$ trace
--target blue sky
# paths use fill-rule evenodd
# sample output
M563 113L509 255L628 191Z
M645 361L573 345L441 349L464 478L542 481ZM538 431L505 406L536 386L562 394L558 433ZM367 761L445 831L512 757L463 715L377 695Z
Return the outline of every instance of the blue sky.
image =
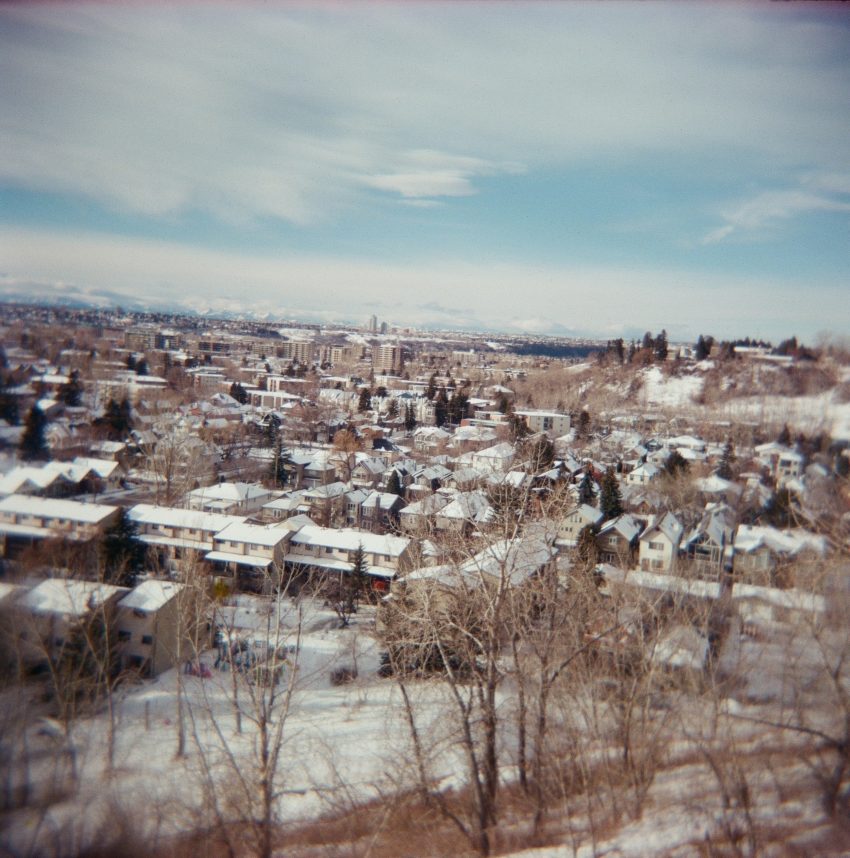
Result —
M675 340L706 333L814 339L818 332L850 333L850 12L838 4L446 3L79 4L0 5L0 291L34 294L105 291L198 309L267 311L310 319L362 321L373 312L395 324L615 336L665 328Z

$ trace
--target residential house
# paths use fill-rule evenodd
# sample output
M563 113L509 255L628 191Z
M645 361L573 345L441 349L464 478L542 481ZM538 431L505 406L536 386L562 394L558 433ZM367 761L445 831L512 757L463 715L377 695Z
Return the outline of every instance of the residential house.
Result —
M729 508L721 503L709 506L698 525L688 534L684 544L685 552L692 561L697 575L711 579L717 578L726 565L730 563L728 555L732 544L734 516Z
M225 527L213 537L213 550L207 553L204 558L208 563L212 563L217 574L235 581L238 588L255 592L270 592L280 584L284 558L292 532L289 528L276 524L261 525L244 522L235 522Z
M410 556L411 540L405 537L375 534L351 529L334 529L311 525L305 525L292 534L289 550L285 557L286 563L290 566L310 572L348 574L351 570L354 556L359 547L363 550L373 589L386 590L394 577L406 568Z
M441 492L427 495L421 500L409 504L400 511L399 518L401 530L412 535L422 535L432 531L436 525L436 517L439 512L450 503L450 498Z
M196 489L186 494L185 505L190 509L232 515L246 516L261 509L264 505L280 494L280 492L267 489L261 485L241 482L223 482Z
M473 530L490 523L495 519L495 513L486 494L480 490L470 492L459 492L454 495L448 504L437 512L435 522L437 529L443 531L468 534Z
M356 486L360 488L376 488L380 482L388 466L384 461L378 458L370 457L361 460L351 469L350 481Z
M661 470L657 465L647 462L638 465L628 472L625 478L627 485L642 486L647 485L658 479L661 474Z
M643 523L627 512L615 518L603 523L596 535L596 540L599 554L600 562L625 568L629 568L633 565L637 552L640 534L643 529Z
M32 665L60 658L66 647L73 646L73 634L89 622L100 621L109 629L113 626L117 602L128 592L128 588L96 582L62 578L49 578L36 585L17 600L15 607L19 617L20 627L19 635L21 656L25 663Z
M736 529L732 561L736 581L754 584L775 586L782 578L783 568L793 563L798 566L807 559L815 561L823 557L828 547L826 537L800 529L788 530L779 530L772 527L740 524Z
M640 537L639 544L639 555L640 567L642 571L671 573L675 572L680 543L683 533L683 527L674 514L668 511L653 518Z
M145 676L156 676L197 651L199 627L205 628L206 619L195 615L187 604L181 604L181 596L186 592L183 585L175 582L150 579L138 585L117 603L115 623L122 670L135 670Z
M472 466L481 471L500 472L507 472L513 463L516 453L513 445L507 442L503 442L472 453Z
M374 533L384 533L398 528L400 511L406 506L403 498L393 493L370 491L360 506L360 526Z
M342 482L335 482L321 485L304 491L303 498L304 502L309 508L307 513L313 521L324 526L328 526L344 518L346 513L346 497L349 490L347 484Z
M243 522L245 517L145 504L139 504L128 510L128 517L136 524L138 538L149 547L149 561L154 568L176 572L181 561L185 559L189 561L212 550L214 536L230 524Z
M82 542L97 538L119 519L120 507L108 505L14 494L0 499L0 556L12 558L27 546L44 539L58 539Z
M599 509L583 503L571 511L563 518L559 525L556 538L556 545L563 547L573 547L577 544L581 531L586 527L596 527L602 522L603 514Z

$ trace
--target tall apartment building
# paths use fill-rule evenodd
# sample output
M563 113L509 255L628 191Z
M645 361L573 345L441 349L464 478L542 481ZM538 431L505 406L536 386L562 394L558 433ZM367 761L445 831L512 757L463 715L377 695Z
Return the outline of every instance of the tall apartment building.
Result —
M316 347L314 342L310 340L289 340L278 345L276 350L279 357L285 360L296 361L300 364L309 365L314 362L316 353Z
M374 347L372 354L372 364L374 373L400 374L404 365L404 359L403 348L397 344L382 344Z

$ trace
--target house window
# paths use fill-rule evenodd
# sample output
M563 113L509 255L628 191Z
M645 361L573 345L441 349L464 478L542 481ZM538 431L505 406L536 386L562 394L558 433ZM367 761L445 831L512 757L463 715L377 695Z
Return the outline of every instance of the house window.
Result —
M662 560L658 560L654 559L651 564L653 570L662 570L664 565Z
M150 645L153 643L153 639L152 635L143 635L141 639L142 644L146 645Z
M327 553L329 554L333 552L333 548L330 546L326 547L325 548L325 553Z
M609 536L607 540L607 544L612 547L617 547L618 543L618 537L616 536Z
M128 642L131 638L131 632L124 630L118 630L118 638L119 642Z
M659 551L663 550L663 543L659 542L649 542L649 548L655 551Z

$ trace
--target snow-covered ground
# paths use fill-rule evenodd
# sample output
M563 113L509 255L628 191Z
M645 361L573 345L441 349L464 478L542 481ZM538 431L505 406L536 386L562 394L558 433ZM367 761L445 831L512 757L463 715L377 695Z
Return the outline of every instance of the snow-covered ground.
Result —
M123 689L118 693L116 744L113 773L107 771L106 739L109 721L106 713L76 722L71 735L79 770L79 787L74 796L44 809L31 806L14 814L4 838L17 854L74 854L101 819L118 807L131 814L139 830L167 834L195 828L210 820L204 816L203 769L210 765L217 790L232 789L237 768L245 773L257 764L256 735L248 717L243 717L243 733L238 735L232 703L232 674L214 668L216 651L210 650L201 657L212 675L205 679L170 671L140 685ZM304 615L293 704L284 728L279 780L284 793L278 808L283 821L313 817L337 806L342 796L347 802L374 799L377 789L394 789L403 783L397 755L408 739L394 681L378 678L379 652L371 630L375 609L362 609L347 629L338 629L338 618L331 610L315 605ZM67 780L66 760L57 767L55 754L46 754L31 764L31 782ZM182 680L187 716L186 758L177 759L177 679ZM330 672L342 666L357 668L359 678L348 685L332 686ZM441 689L423 684L416 694L436 700ZM251 713L244 677L238 677L244 712ZM68 845L55 852L57 831ZM425 727L431 729L427 703L422 708ZM295 631L290 626L287 644L295 642Z
M661 406L678 407L693 404L696 397L702 392L704 381L699 375L673 376L667 376L657 367L651 367L641 373L643 380L643 386L640 396L643 403L646 407L657 407Z

